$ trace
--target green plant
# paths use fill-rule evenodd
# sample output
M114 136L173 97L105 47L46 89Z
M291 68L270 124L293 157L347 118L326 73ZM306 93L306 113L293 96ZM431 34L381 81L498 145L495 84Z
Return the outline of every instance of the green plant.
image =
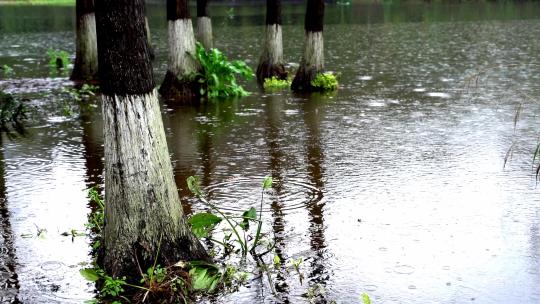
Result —
M200 238L207 237L212 230L224 219L235 236L240 246L241 251L244 256L249 252L254 250L258 246L262 235L261 231L262 225L262 207L264 199L264 191L268 189L272 186L272 177L265 177L262 183L261 204L259 213L259 217L257 220L257 213L256 209L252 207L242 213L240 217L229 216L225 214L218 208L214 205L206 200L200 188L199 180L195 176L190 176L187 180L188 189L202 201L206 205L221 216L218 216L210 213L204 212L193 215L188 221L192 228L193 233ZM255 236L251 239L255 240L250 244L246 235L250 228L250 222L258 223ZM227 248L227 240L224 242L217 242ZM241 232L243 232L243 237L240 236ZM212 239L212 241L217 241Z
M235 61L229 61L223 53L217 49L213 48L207 51L200 43L197 43L196 52L193 56L201 65L202 71L191 76L198 79L201 85L200 94L213 98L239 97L248 95L248 92L243 89L236 81L236 75L240 75L246 79L250 79L254 76L252 70L247 66L245 62L237 60Z
M59 50L48 49L47 53L49 57L49 66L52 68L61 69L65 68L70 64L69 53L65 52L67 51Z
M289 79L280 79L274 76L270 77L272 78L267 78L265 79L263 84L263 88L267 90L279 90L288 89L291 85L291 80Z
M313 80L311 81L311 85L316 88L322 91L332 91L337 90L338 86L338 82L337 77L335 74L327 72L328 73L321 73L317 74Z
M7 76L13 74L13 68L12 68L9 66L5 64L4 65L0 67L0 68L3 72L4 76Z
M69 97L71 99L76 101L80 101L91 96L94 96L95 94L99 89L99 87L94 85L88 84L84 84L79 88L64 88L61 93L66 93Z
M101 233L102 229L104 225L104 213L105 205L103 199L95 188L90 188L88 191L88 197L90 201L96 204L96 209L90 213L88 221L85 226L88 229L95 232Z
M361 297L363 304L371 304L371 300L368 294L366 293L362 293Z
M300 265L302 264L303 260L303 258L301 257L297 259L296 260L292 258L291 258L288 265L289 267L293 267L294 269L297 273L299 277L300 284L304 283L303 282L304 277L300 270Z

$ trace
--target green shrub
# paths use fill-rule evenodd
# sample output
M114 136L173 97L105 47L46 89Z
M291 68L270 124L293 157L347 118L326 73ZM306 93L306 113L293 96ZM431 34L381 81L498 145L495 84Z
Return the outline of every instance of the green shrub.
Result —
M291 80L289 79L280 79L274 76L273 77L265 79L263 85L264 89L269 90L280 90L287 89L289 88L291 84Z
M236 75L240 75L246 79L250 79L254 76L252 70L242 61L229 61L223 53L217 49L213 48L207 51L200 43L197 43L195 58L202 66L202 71L195 75L201 84L200 94L213 98L240 97L250 94L241 87L236 80Z
M337 77L335 74L327 72L328 73L321 73L317 74L315 78L311 81L311 85L316 88L322 91L332 91L337 90L338 86L338 82Z
M65 68L69 65L70 61L69 59L69 55L66 51L60 50L56 50L48 49L47 53L49 57L49 66L52 68L59 68L57 69Z

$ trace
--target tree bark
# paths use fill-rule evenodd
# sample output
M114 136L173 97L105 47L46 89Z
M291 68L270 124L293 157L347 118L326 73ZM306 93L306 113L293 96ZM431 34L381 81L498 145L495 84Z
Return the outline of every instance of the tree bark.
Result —
M324 71L324 54L323 31L324 7L324 0L308 0L307 4L305 22L305 35L304 50L300 65L294 78L291 87L293 91L313 91L318 90L310 84L316 75Z
M167 9L169 49L169 65L163 82L160 87L159 92L165 99L183 102L190 101L191 98L199 95L199 86L197 80L192 75L200 70L200 66L193 56L196 50L194 33L187 0L167 0Z
M99 260L109 275L134 277L138 275L139 267L144 270L151 266L158 253L157 262L163 265L169 265L180 260L200 259L209 260L207 253L186 224L174 179L167 146L150 60L145 27L143 0L102 0L97 2L96 11L100 73L103 106L105 177L105 225L103 231L102 249Z
M197 0L197 38L199 42L201 42L205 49L209 49L213 47L213 41L212 26L211 19L208 12L208 0Z
M276 77L279 79L286 79L287 75L284 67L283 60L282 24L281 11L281 0L267 0L266 13L266 36L264 42L263 49L256 72L258 82L262 84L266 78Z
M94 0L76 0L76 57L74 67L70 79L74 81L89 81L97 79L98 69L98 60L96 30Z

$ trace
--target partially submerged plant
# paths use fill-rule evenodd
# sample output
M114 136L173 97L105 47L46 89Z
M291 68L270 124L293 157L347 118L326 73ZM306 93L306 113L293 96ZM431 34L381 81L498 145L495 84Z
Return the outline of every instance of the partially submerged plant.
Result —
M264 79L263 88L266 90L279 90L288 89L291 85L291 79L280 79L274 76L273 77Z
M70 54L65 51L61 50L58 50L48 49L47 53L49 57L49 65L51 68L62 69L67 68L70 62L69 55Z
M12 68L9 66L5 64L4 65L0 67L0 69L1 69L4 76L8 76L12 74L13 74L13 68Z
M320 91L333 91L338 89L338 82L337 77L335 74L328 72L324 73L321 73L317 74L313 80L311 81L311 85L315 88Z
M201 96L207 96L210 98L216 98L239 97L250 94L241 87L237 82L236 75L242 76L246 79L252 79L253 73L246 63L238 60L230 62L222 52L215 48L207 50L199 43L197 43L194 58L202 65L202 71L194 75L198 80L201 85L200 92Z

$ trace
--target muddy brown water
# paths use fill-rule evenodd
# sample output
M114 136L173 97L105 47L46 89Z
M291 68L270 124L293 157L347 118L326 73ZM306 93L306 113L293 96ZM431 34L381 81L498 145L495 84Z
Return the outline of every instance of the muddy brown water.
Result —
M304 258L300 269L306 280L301 285L295 272L282 267L273 274L279 297L273 297L266 282L254 272L247 285L235 293L216 296L215 303L308 303L307 291L317 286L324 292L311 301L359 303L362 292L369 293L374 303L540 303L540 197L534 174L533 153L538 139L540 105L540 3L459 4L391 4L328 5L324 37L326 69L341 73L339 92L327 95L298 96L287 92L261 93L252 82L246 84L252 95L243 99L208 103L195 107L162 107L177 184L187 213L204 209L186 190L185 177L198 174L211 199L227 210L241 210L258 205L261 179L269 173L276 181L273 191L265 196L264 227L282 260ZM0 77L0 87L26 100L35 110L25 136L11 139L3 134L0 155L0 232L0 302L49 303L80 303L93 297L94 287L80 277L78 270L91 261L88 238L62 236L63 231L83 230L89 209L85 188L102 185L102 145L99 100L92 97L84 107L60 92L71 85L66 75L48 70L46 49L64 49L74 54L73 7L0 6L0 64L13 67L13 75ZM213 7L216 45L234 59L245 58L253 68L258 60L265 14L262 6ZM284 44L286 61L293 67L301 52L303 5L284 6ZM151 5L149 13L157 58L154 63L158 82L166 67L166 39L164 7ZM514 141L514 153L503 169L505 154ZM515 111L521 103L522 111L514 130Z

